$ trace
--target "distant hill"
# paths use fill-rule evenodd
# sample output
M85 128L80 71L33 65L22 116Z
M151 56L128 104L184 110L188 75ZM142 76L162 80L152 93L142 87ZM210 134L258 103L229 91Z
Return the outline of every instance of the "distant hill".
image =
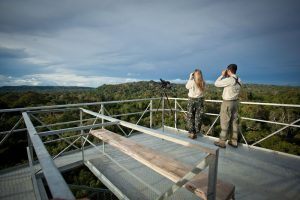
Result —
M95 90L95 88L87 87L66 86L29 86L23 85L25 86L4 86L0 87L0 93L19 92L27 92L31 91L41 93L61 92L73 92L86 91Z
M4 99L11 95L19 93L21 95L30 92L44 94L48 93L49 99L53 99L53 104L64 103L66 99L68 99L68 103L74 102L75 103L79 102L104 101L130 99L156 97L160 97L162 91L160 82L150 81L141 81L137 82L131 82L119 84L105 84L95 88L87 87L65 86L6 86L0 87L0 93ZM300 104L300 87L294 86L280 86L270 85L248 84L244 84L241 91L240 100L247 101L269 102L276 103L281 103ZM178 84L172 83L172 88L167 90L166 91L169 97L187 97L188 92L184 84ZM221 99L222 93L222 88L217 88L212 84L207 84L205 92L205 99ZM73 98L67 98L61 96L57 99L64 99L64 101L59 101L54 97L62 93L73 96ZM76 97L76 94L80 95L80 99ZM7 98L5 101L10 104Z
M244 84L242 88L240 96L240 100L245 101L269 102L276 103L281 103L300 104L300 87L294 86L281 86L271 85L249 84ZM161 93L160 82L148 81L141 81L139 82L126 83L115 85L103 85L97 88L96 93L103 98L102 99L107 101L112 100L132 99L139 98L159 97ZM178 84L172 83L172 88L167 90L166 91L169 97L176 97L187 98L188 91L185 87L185 84ZM221 99L222 93L222 88L217 88L212 84L207 84L205 91L205 99Z

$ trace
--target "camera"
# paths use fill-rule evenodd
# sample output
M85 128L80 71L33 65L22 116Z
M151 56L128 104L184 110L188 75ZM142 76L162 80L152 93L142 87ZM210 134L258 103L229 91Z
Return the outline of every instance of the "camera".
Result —
M162 79L160 79L161 83L161 88L166 89L171 89L171 87L172 87L170 82L168 81L166 81Z
M161 89L161 97L158 105L160 105L160 104L162 101L163 100L166 98L167 102L168 106L169 104L170 111L174 114L170 103L169 100L168 96L166 92L167 92L167 89L171 89L172 85L171 85L170 81L166 81L160 78L161 84L160 83ZM159 107L158 107L156 111L158 111Z

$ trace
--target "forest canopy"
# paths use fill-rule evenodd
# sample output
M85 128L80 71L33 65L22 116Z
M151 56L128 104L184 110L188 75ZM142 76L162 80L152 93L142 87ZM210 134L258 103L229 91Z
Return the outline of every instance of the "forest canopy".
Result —
M113 85L103 85L97 88L57 87L30 87L26 86L16 87L4 87L0 88L0 109L40 106L80 103L133 99L160 97L161 93L160 84L154 81L143 81ZM243 86L240 99L242 101L293 104L300 104L300 87L247 84ZM240 105L240 116L285 123L290 123L300 118L300 109L281 107ZM25 131L12 134L5 143L1 146L0 151L1 160L6 158L7 162L1 164L1 168L3 168L27 161L26 152L27 140ZM284 130L261 143L258 146L297 155L300 155L300 130L296 127L291 127ZM283 127L282 126L256 122L253 121L241 120L241 129L249 144L253 143L273 132ZM117 114L143 111L147 106L147 102L107 105L106 109L112 114ZM79 116L78 112L64 112L55 114L52 113L40 115L41 119L47 124L74 120L78 120ZM1 131L6 131L10 130L20 117L20 113L2 113L0 119L0 125ZM184 84L172 84L172 88L166 91L169 97L187 98L187 91ZM214 87L213 85L207 84L205 92L205 99L221 100L222 89ZM46 146L51 154L57 153L62 149L66 147L68 143L60 142ZM210 103L205 103L205 112L214 113L218 114L220 104ZM202 128L205 133L214 121L215 117L211 116L205 116ZM179 113L177 127L185 130L185 118L183 113ZM161 127L161 115L155 113L153 121L154 127ZM209 135L218 136L220 129L219 121L211 131ZM121 119L135 123L140 116L127 116L121 117ZM174 116L166 115L165 123L170 126L174 126ZM139 125L149 126L149 114L146 114ZM182 108L186 110L186 101L180 101ZM154 102L154 109L158 106L158 102ZM69 126L65 125L56 128L65 128ZM173 107L175 101L170 100ZM35 120L35 125L39 125ZM240 137L240 142L244 141ZM44 140L54 138L50 137ZM95 107L94 110L100 109Z

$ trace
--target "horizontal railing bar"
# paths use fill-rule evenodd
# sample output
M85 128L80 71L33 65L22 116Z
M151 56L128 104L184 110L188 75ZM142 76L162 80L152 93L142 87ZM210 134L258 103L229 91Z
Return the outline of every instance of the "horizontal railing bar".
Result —
M279 122L270 121L266 120L262 120L253 118L241 117L241 119L246 120L258 122L268 123L272 124L281 125L289 125L291 127L295 127L300 128L300 125L291 124Z
M60 141L66 139L70 139L79 137L83 135L88 135L89 133L85 134L80 134L72 136L64 137L56 139L44 141L43 143L46 144L55 142Z
M0 135L4 135L9 133L12 132L13 133L25 131L28 129L26 128L22 128L20 129L16 129L12 131L6 131L0 132Z
M74 123L78 123L81 121L79 120L73 120L75 121L61 122L60 122L52 124L47 125L48 127L52 127L54 126L70 124ZM120 114L112 115L112 117L128 116L131 115L141 114L144 112L133 112L135 113L130 113ZM27 128L24 128L20 129L16 129L11 132L14 132L13 133L25 131L27 130ZM87 119L83 119L83 122L87 121L91 121L96 119L94 118L89 118ZM37 129L41 128L45 128L47 126L43 125L38 126L34 127ZM8 133L12 131L4 131L2 132L0 132L0 135L3 135ZM156 111L156 109L152 109L152 111ZM145 112L151 112L149 111L151 110L147 111ZM161 110L163 109L158 109ZM179 110L178 111L179 113Z
M29 136L36 153L37 157L39 161L50 190L53 198L56 199L75 199L75 198L69 188L55 164L44 145L41 139L37 133L27 113L23 111L22 115L28 130L28 134Z
M78 108L63 108L61 109L47 109L39 110L27 111L27 113L33 113L31 114L42 113L47 113L62 112L71 111L78 110Z
M271 106L286 107L291 107L300 108L300 105L294 104L283 104L273 103L269 103L253 102L240 102L241 104L250 105L256 105Z
M290 125L288 126L293 127L300 128L300 125L291 125L287 123L277 122L265 120L256 119L256 118L240 117L241 119L246 120L258 122L262 122L271 124L282 125ZM203 113L210 116L217 116L220 114L212 113ZM187 111L177 110L179 109L173 111L184 113L188 112ZM171 111L171 109L165 109L165 111ZM157 109L160 111L162 111L162 109Z
M79 120L75 120L71 121L65 122L60 122L53 124L52 124L46 125L50 127L54 126L63 125L75 123L79 123L81 121ZM86 119L81 120L84 122L95 120L95 118L90 118ZM35 128L43 128L46 126L38 126Z
M36 129L43 128L47 127L47 126L50 127L61 125L71 124L73 123L77 123L81 121L79 120L75 120L73 121L63 122L59 122L54 124L44 125L37 126L35 127ZM27 129L28 128L24 128L20 129L16 129L12 131L13 133L18 132L26 131ZM83 122L94 120L96 119L94 118L90 118L88 119L84 119ZM11 131L2 131L4 132L0 132L0 135L6 134L10 132Z
M35 128L37 129L41 128L50 127L61 125L63 125L75 123L79 123L81 121L79 120L73 120L75 121L61 122L53 124L50 124L46 126L45 125L36 126ZM0 132L0 135L4 135L10 133L10 132L15 133L25 131L27 131L27 128L23 128L21 129L16 129L12 131L6 131ZM134 112L136 113L132 113L122 114L112 115L112 117L128 116L131 115L141 114L144 112ZM94 118L90 118L88 119L83 119L83 122L87 121L91 121L96 119ZM149 112L151 111L146 111Z
M251 105L257 105L270 106L287 107L291 107L300 108L300 105L298 104L288 104L272 103L255 102L251 102L241 101L240 104ZM206 99L205 102L220 103L224 102L221 100L210 100ZM170 100L176 100L174 99L179 100L186 101L189 99L187 98L175 98L169 97Z
M241 117L241 119L246 120L258 122L268 123L272 124L281 125L288 125L288 123L277 122L265 120L256 119L256 118ZM50 127L54 126L63 125L80 122L80 120L76 120L72 121L66 122L62 122L46 125ZM141 114L144 112L134 112L136 113L120 114L116 115L112 115L112 117L117 117L130 115ZM25 131L27 130L27 128L24 128L20 129L16 129L12 131L12 133L15 133ZM210 113L205 113L206 115L213 116L217 116L220 114ZM4 132L0 132L0 135L2 135L10 133L11 131L2 131ZM178 110L174 110L174 111L182 113L186 113L188 111L184 111L177 109ZM88 121L95 120L95 118L91 118L87 119L82 120L84 121ZM47 126L42 125L40 126L39 126L34 127L38 129L40 128L44 128ZM293 127L300 128L300 125L290 125L290 127ZM153 109L146 112L154 111L153 112L157 111L157 109ZM162 111L162 109L158 109L158 111ZM172 111L169 109L164 109L170 111Z
M60 105L46 106L30 107L20 108L2 109L1 108L0 113L15 112L19 112L37 110L50 109L61 108L76 107L89 106L105 104L109 104L124 103L135 102L153 100L158 100L161 98L142 98L144 99L139 99L123 100L115 101L97 102L84 103L70 104Z
M119 124L128 128L130 128L159 138L185 146L197 149L211 154L215 154L218 148L214 146L197 141L190 140L167 133L161 134L161 132L153 129L134 124L124 121L120 120L104 115L85 109L81 108L82 111L84 112L103 119L108 121L115 122L119 122Z
M56 130L54 130L42 132L37 133L38 135L42 137L56 134L60 134L62 133L75 131L86 130L94 128L101 127L109 126L118 124L118 121L114 121L116 122L109 122L97 124L91 125L82 126L69 128L62 129Z
M152 109L152 111L156 112L154 111L163 111L161 110L167 111L171 111L169 112L174 111L182 113L187 113L187 111L178 110L177 108L177 110L171 109L173 110L169 109L154 109L156 110ZM210 113L203 113L210 116L217 116L220 114Z
M59 105L47 106L31 107L21 108L1 109L0 112L1 113L11 112L26 111L40 110L47 109L64 108L73 107L77 107L88 106L106 104L126 103L130 102L134 102L152 100L158 100L161 98L144 98L142 99L137 99L125 100L113 101L99 102L81 103L73 104ZM259 105L270 106L287 107L291 107L300 108L300 104L286 104L272 103L252 102L245 102L243 101L239 103L241 104L250 105ZM212 100L206 99L205 102L220 103L222 103L222 100ZM189 99L187 98L177 98L169 97L170 100L181 100L185 101Z
M141 114L144 112L135 112L131 113L127 113L121 114L111 115L111 117L118 117L125 116L134 115ZM151 111L147 111L145 112L149 112Z
M180 100L178 101L182 100L180 101L186 101L190 99L188 98L177 98L169 97L170 100ZM212 100L206 99L203 101L207 102L220 103L224 102L221 100Z

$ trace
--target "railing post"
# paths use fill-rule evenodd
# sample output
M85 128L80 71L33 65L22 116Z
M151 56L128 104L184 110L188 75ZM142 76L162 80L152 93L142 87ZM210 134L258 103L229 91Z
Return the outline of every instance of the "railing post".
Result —
M162 129L164 133L164 116L165 112L164 105L164 97L162 97Z
M174 108L175 112L174 113L174 128L177 129L177 99L175 99L175 104Z
M38 188L37 181L35 175L35 173L33 163L33 156L32 145L30 148L28 145L27 149L26 147L27 153L29 165L31 176L32 181L33 185L33 187L36 199L39 200L41 200L41 196Z
M212 155L212 159L209 160L209 165L208 180L208 184L207 199L210 200L215 200L216 198L216 185L217 179L218 165L219 149L217 149L215 155Z
M153 107L153 100L150 100L150 128L152 128L153 119L153 115L152 111Z
M104 114L104 104L101 104L100 112L103 116ZM104 123L104 119L102 117L101 121L102 125ZM104 127L101 128L104 129Z
M101 104L100 112L103 116L105 111L104 108L104 104ZM105 143L106 142L102 141L102 153L106 152L105 151ZM101 119L101 123L103 124L104 123L104 119L102 117ZM104 129L103 125L102 128L103 129Z
M85 131L81 130L81 144L82 158L83 162L84 160L84 144L85 146L84 137L83 136L84 132ZM83 126L83 112L80 108L80 126Z

